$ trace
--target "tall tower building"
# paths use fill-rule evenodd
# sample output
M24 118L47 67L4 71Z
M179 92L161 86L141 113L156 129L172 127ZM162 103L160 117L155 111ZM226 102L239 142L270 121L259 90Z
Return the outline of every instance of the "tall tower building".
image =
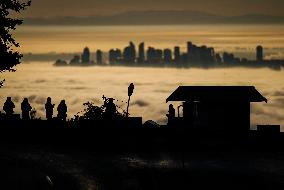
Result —
M103 52L101 50L97 50L96 52L96 56L97 64L100 65L103 63Z
M174 60L176 64L180 62L180 48L181 47L177 46L175 47L174 48Z
M192 42L187 42L187 54L190 55L192 50L193 45Z
M263 47L261 46L257 46L256 49L256 60L259 64L260 63L263 61Z
M164 49L164 62L168 64L172 62L172 51L169 49Z
M109 64L113 64L120 63L122 58L122 54L120 49L111 49L109 52Z
M156 50L152 47L148 47L147 54L147 62L151 64L153 64L155 60L155 54Z
M130 41L129 46L126 47L123 52L123 59L126 64L131 64L135 63L136 57L136 53L135 46L133 42L131 42Z
M86 47L85 49L84 47L83 53L81 57L82 63L90 63L90 51L88 47Z
M144 42L143 42L139 44L139 48L138 53L139 54L138 57L138 63L144 63L145 61L145 47Z

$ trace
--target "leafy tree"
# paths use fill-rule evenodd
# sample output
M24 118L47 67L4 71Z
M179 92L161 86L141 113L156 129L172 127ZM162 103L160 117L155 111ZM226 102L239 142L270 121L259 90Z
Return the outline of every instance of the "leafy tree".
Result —
M31 5L31 1L29 0L24 2L17 0L0 0L0 55L0 74L1 72L10 71L14 71L16 70L12 68L20 63L20 59L22 58L22 54L21 54L13 48L21 47L20 46L13 37L11 33L12 31L16 29L17 26L22 24L23 20L15 18L11 18L11 14L19 13L24 10L29 6ZM0 88L3 84L3 81L1 82L0 83Z
M80 111L76 116L75 114L73 121L84 120L90 120L103 119L107 118L107 107L111 99L114 100L113 98L108 98L104 96L102 97L103 101L103 105L99 106L96 106L95 103L91 102L87 102L83 104L85 108L84 109L81 113ZM116 109L112 116L112 119L117 119L126 117L127 113L125 113L127 112L117 105L115 105Z

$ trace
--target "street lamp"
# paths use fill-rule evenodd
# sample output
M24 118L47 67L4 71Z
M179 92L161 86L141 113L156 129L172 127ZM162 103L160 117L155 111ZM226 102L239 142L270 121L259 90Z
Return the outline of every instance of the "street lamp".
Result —
M133 93L134 89L134 85L135 84L131 83L128 88L128 102L127 109L127 113L126 117L128 117L129 113L130 98Z

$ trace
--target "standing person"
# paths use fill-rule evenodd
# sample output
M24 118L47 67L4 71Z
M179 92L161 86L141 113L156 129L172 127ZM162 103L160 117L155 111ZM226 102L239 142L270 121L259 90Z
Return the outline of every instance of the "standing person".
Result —
M167 115L168 119L168 126L173 126L174 125L175 111L174 107L171 103L169 106L169 110Z
M59 120L61 120L66 121L67 115L67 106L65 102L65 100L62 100L58 106L57 108L58 114L57 116Z
M114 118L117 110L116 111L116 106L113 101L115 100L113 98L109 98L107 104L106 102L106 107L105 111L106 117L110 118Z
M15 108L15 104L12 102L11 97L7 97L6 102L4 104L3 109L8 117L9 117L13 115L14 111L13 109Z
M167 116L167 117L173 119L171 118L175 118L175 110L173 104L170 104L169 106L169 110Z
M51 120L53 116L53 111L55 104L52 104L51 102L51 98L49 97L48 96L47 101L45 105L46 113L46 118L47 120Z
M24 98L23 102L21 103L22 117L23 120L29 120L30 118L30 112L32 109L31 105L29 103L27 98Z

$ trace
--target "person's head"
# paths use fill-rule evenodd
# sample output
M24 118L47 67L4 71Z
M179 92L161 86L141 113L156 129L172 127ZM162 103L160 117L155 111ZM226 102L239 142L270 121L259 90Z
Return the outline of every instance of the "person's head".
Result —
M65 100L61 100L60 104L65 104Z
M28 102L28 98L24 98L23 102Z
M173 104L170 104L169 107L170 108L172 109L173 108Z
M51 98L49 96L47 99L47 102L51 102Z
M114 98L113 100L113 98L109 98L109 103L113 103Z
M11 101L11 97L7 97L7 101Z

